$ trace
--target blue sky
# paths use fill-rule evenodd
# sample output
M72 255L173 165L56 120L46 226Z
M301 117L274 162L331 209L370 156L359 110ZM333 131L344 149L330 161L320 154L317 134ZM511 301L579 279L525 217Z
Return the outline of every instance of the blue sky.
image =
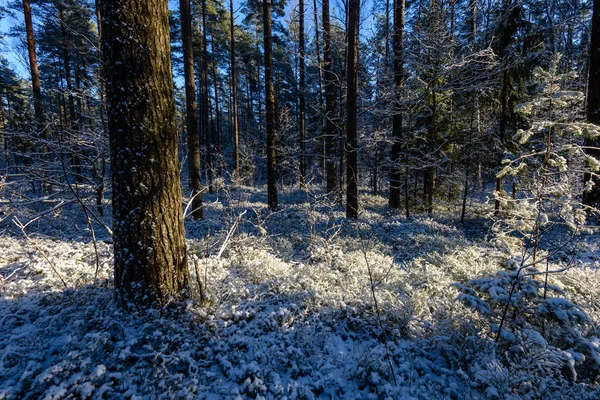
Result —
M18 56L18 47L17 38L4 37L0 42L0 52L3 57L9 61L14 71L22 77L27 78L29 74L28 69L24 55ZM9 14L0 14L0 37L8 33L12 27L18 27L20 32L24 32L24 22L22 13L16 13L14 18ZM372 21L371 14L372 0L363 1L361 35L369 35L369 30ZM312 0L305 0L306 6L306 29L311 35L314 30L313 17ZM293 9L297 7L298 0L289 0L286 10L286 18L290 15ZM236 15L236 23L240 18L239 10L244 0L234 0L234 6L238 12ZM174 10L178 9L178 0L169 0L169 8ZM341 0L331 0L332 9L341 5ZM0 0L0 6L7 6L8 0ZM33 10L34 25L36 16L35 13L37 9L34 6ZM340 14L339 12L333 11L331 16ZM320 7L321 0L317 0L318 7Z

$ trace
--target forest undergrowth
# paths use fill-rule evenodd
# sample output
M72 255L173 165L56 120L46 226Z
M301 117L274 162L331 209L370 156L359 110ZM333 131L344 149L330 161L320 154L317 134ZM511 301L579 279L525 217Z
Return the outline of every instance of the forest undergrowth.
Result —
M556 251L570 234L566 228L544 236L539 243L538 257L547 261L517 274L522 241L518 236L496 234L487 214L493 211L493 204L477 204L478 215L461 224L451 206L405 219L403 213L390 210L384 197L361 195L363 209L357 221L347 222L342 205L327 202L316 192L282 191L280 211L268 212L265 191L246 187L205 197L205 220L185 220L191 278L188 300L176 301L161 309L122 310L116 306L113 297L111 241L106 231L94 222L98 259L80 206L72 202L47 214L48 204L14 208L3 205L0 232L0 399L126 398L405 399L499 399L600 398L600 254L598 233L590 230ZM33 221L22 230L14 223Z

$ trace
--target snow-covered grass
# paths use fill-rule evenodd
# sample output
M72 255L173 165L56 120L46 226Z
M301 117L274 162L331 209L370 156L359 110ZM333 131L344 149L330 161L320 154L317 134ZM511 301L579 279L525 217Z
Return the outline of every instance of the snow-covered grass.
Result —
M600 279L598 235L587 234L578 250L575 266L550 277L548 299L542 299L543 275L532 275L519 284L500 343L493 340L514 274L511 262L516 252L511 246L492 234L484 219L470 220L465 229L448 213L434 218L419 215L409 219L387 209L385 198L363 195L364 211L356 224L345 221L343 207L328 203L314 193L283 192L281 212L268 213L264 191L249 187L205 197L205 221L186 221L192 275L189 301L160 309L120 310L113 301L110 239L98 226L100 269L96 280L95 252L76 204L59 214L47 214L28 228L28 240L6 218L0 226L0 398L207 398L327 399L600 398L598 379L600 368ZM234 220L246 209L239 228L220 257L216 257ZM570 254L568 249L549 264L551 270L560 268ZM25 221L40 210L16 210L14 215ZM198 295L198 279L209 293L201 302ZM68 285L67 289L48 263L52 263ZM373 291L380 307L379 317L374 306ZM192 260L198 258L198 278Z

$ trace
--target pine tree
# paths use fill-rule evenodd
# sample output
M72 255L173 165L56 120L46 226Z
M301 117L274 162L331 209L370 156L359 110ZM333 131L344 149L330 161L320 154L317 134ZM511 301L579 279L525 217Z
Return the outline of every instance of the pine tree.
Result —
M194 73L194 61L192 41L192 22L190 0L180 0L180 7L183 53L186 105L186 127L188 150L188 159L189 185L191 190L192 202L192 216L196 219L203 218L203 213L200 174L200 144L197 129L198 124L196 98L196 89Z
M171 70L168 13L168 2L164 0L104 0L101 5L102 9L104 71L106 80L109 131L110 135L113 194L113 208L114 272L117 297L124 301L165 303L173 296L180 294L188 286L189 276L186 254L178 160L173 84Z
M358 54L360 7L360 0L350 0L348 14L348 37L347 60L347 95L346 106L347 128L346 148L347 160L347 166L346 218L357 218L359 209L358 178L358 152L357 129L357 108L358 86Z
M271 7L271 0L263 0L264 48L265 74L266 121L267 139L267 168L268 190L268 205L271 210L276 210L278 206L277 183L276 141L275 136L275 100L273 82L273 43L272 30Z

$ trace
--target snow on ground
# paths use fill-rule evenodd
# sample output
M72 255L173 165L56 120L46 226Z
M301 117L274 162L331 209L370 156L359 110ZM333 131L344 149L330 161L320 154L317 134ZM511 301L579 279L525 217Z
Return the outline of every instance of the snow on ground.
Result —
M99 270L88 230L75 203L59 213L45 215L27 228L29 240L6 217L0 227L0 399L124 398L275 399L475 399L600 398L597 382L600 365L600 284L598 235L587 235L579 247L576 266L549 278L549 299L540 298L542 276L524 277L499 345L494 343L496 327L510 287L514 249L492 236L485 219L471 220L463 229L449 213L435 219L419 215L408 220L386 208L383 197L362 196L366 207L358 223L346 223L342 208L311 197L318 205L304 201L313 194L292 191L281 193L282 212L268 213L264 191L248 188L205 197L206 221L186 221L192 278L190 301L160 309L121 310L113 303L110 239L97 225ZM218 259L227 231L245 209L241 225ZM548 266L557 270L570 257L568 248ZM41 210L18 210L13 215L25 222ZM208 290L202 301L197 293L199 280ZM380 313L374 308L371 277ZM198 276L191 260L198 258ZM53 265L68 287L52 269Z

